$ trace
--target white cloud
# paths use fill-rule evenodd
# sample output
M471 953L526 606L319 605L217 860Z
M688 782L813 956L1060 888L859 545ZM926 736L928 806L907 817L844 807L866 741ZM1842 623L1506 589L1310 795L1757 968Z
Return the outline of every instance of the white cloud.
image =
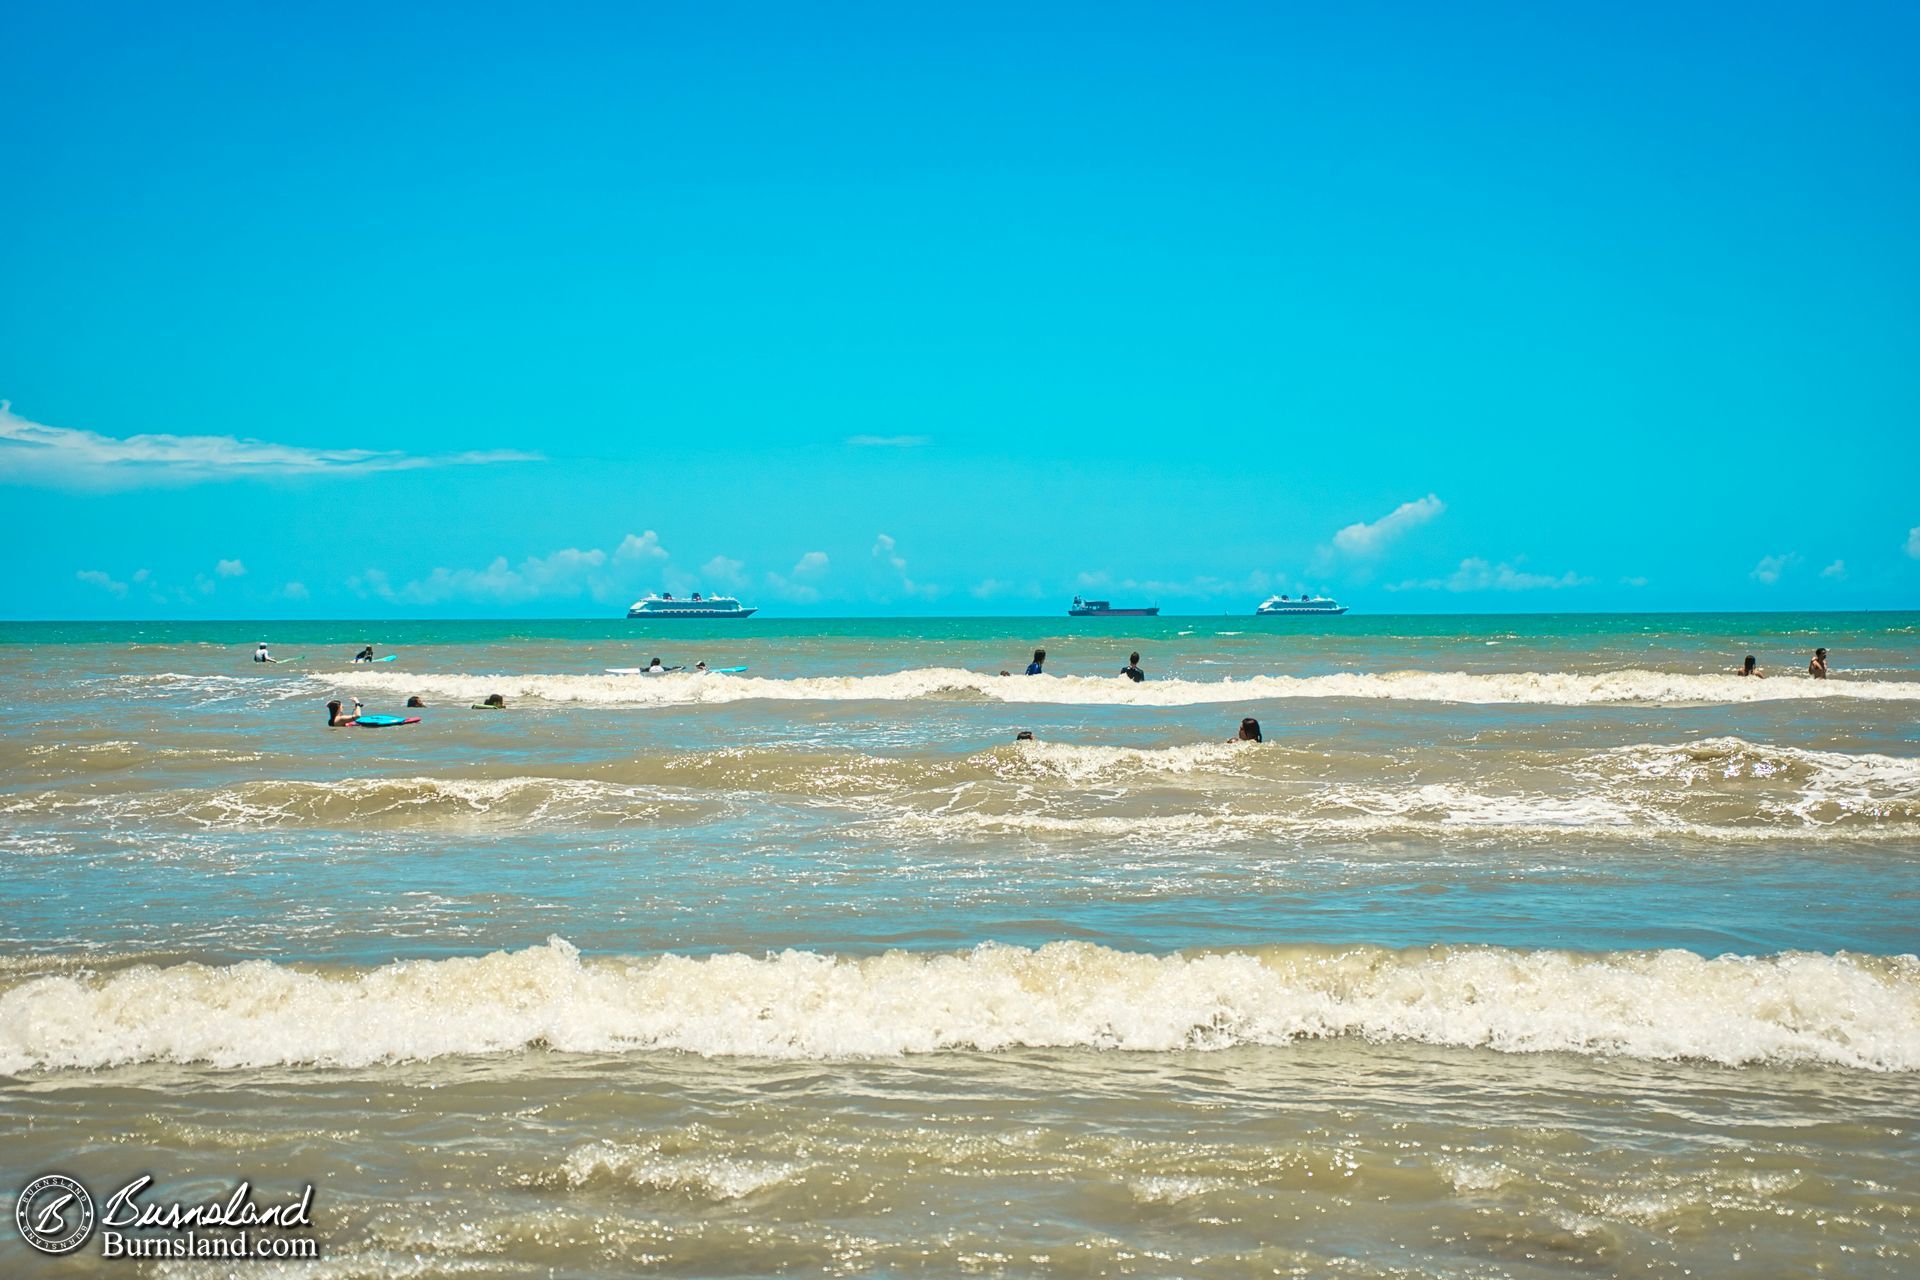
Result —
M922 447L931 443L931 438L924 435L906 435L884 436L861 434L848 437L845 443L850 446L859 447L904 448Z
M1648 585L1649 579L1644 576L1638 575L1620 578L1621 585L1636 588L1641 588Z
M1505 561L1495 565L1482 558L1471 557L1461 561L1459 567L1447 577L1405 581L1387 586L1390 591L1417 590L1443 590L1451 592L1519 591L1561 589L1588 585L1592 580L1570 571L1558 577L1522 571Z
M877 535L876 543L872 549L872 555L882 561L897 577L900 590L910 596L917 595L930 599L942 594L942 589L936 585L916 583L909 574L907 561L898 551L896 540L889 535L882 533Z
M647 530L641 535L628 534L617 547L613 557L616 562L653 561L664 561L670 555L660 544L657 534L652 530Z
M1256 570L1239 579L1225 579L1210 574L1182 580L1139 579L1130 577L1117 579L1107 572L1080 573L1075 580L1075 589L1083 593L1107 592L1116 594L1115 603L1125 606L1155 604L1166 598L1205 599L1263 596L1273 590L1274 580L1267 572Z
M385 571L370 569L349 583L357 591L395 604L428 605L457 600L497 603L519 603L541 598L577 596L585 592L602 592L597 572L608 562L606 553L597 549L564 548L543 557L528 557L514 567L505 556L496 557L484 570L436 568L426 577L394 587Z
M243 562L239 559L223 559L218 561L215 567L216 574L221 577L237 577L244 576L247 572Z
M76 572L76 580L96 586L116 596L124 596L128 590L127 582L114 580L107 572L98 570L82 570Z
M1821 570L1821 577L1836 580L1844 580L1847 575L1844 559L1837 559Z
M1768 585L1776 584L1785 572L1799 562L1801 557L1796 553L1790 553L1783 555L1771 555L1762 558L1749 575L1756 581Z
M9 401L0 401L0 477L8 481L113 486L272 476L365 474L443 466L541 461L542 455L516 450L473 451L430 456L357 448L319 449L230 436L142 434L122 438L34 423L11 412Z
M732 588L737 588L744 585L743 562L723 555L716 555L701 566L701 572L709 581Z
M1910 529L1905 548L1906 553L1909 557L1920 559L1920 526Z
M297 581L289 581L283 587L281 593L288 600L305 601L310 598L310 592L304 583Z
M1425 497L1402 504L1386 515L1370 523L1355 523L1340 529L1333 537L1334 546L1342 552L1357 556L1371 556L1379 553L1391 542L1407 531L1431 521L1445 511L1445 504L1432 493Z
M799 603L815 603L821 598L821 592L815 584L828 568L830 560L826 552L816 550L804 553L792 568L790 575L766 574L766 585L784 598Z

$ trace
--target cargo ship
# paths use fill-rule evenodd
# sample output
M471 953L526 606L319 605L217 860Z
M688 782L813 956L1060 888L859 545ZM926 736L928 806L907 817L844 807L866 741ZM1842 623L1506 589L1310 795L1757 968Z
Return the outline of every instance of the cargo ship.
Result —
M1158 606L1114 608L1107 600L1088 600L1075 596L1068 611L1068 617L1153 617L1159 614Z

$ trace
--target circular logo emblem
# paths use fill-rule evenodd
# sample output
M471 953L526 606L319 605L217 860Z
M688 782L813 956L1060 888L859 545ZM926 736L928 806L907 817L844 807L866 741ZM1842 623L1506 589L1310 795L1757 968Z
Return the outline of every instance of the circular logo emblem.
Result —
M45 1254L60 1255L70 1253L86 1242L95 1226L95 1208L89 1193L76 1179L60 1174L49 1174L36 1179L21 1192L16 1205L16 1223L22 1237L31 1247Z

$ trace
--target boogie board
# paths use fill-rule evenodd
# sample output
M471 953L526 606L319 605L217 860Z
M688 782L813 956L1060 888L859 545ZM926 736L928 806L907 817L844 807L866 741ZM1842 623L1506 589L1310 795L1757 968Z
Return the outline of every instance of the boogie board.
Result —
M390 715L373 714L360 716L354 722L356 727L381 728L420 723L420 717L405 717Z
M707 674L731 674L744 672L749 669L745 665L722 668L709 668Z

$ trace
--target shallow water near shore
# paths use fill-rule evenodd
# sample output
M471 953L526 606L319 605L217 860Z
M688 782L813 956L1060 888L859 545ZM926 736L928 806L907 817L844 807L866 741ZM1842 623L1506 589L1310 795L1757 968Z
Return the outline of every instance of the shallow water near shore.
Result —
M51 1168L110 1185L144 1171L172 1189L315 1184L322 1263L259 1265L259 1275L685 1274L1585 1275L1912 1274L1920 1254L1920 614L1280 619L0 625L0 669L18 694L0 734L0 1162L12 1186ZM322 703L357 696L384 713L420 694L422 724L382 731L325 729ZM656 656L747 668L741 675L610 676ZM1833 680L1800 675L1815 644L1833 650ZM1226 742L1244 715L1260 718L1264 745ZM400 657L372 669L345 662L364 643ZM1136 648L1151 678L1136 686L1115 673ZM1049 675L1004 677L1044 645ZM222 1274L187 1263L139 1263L154 1274ZM249 662L258 639L295 664ZM87 1275L86 1254L37 1270ZM1753 651L1767 679L1731 674Z

